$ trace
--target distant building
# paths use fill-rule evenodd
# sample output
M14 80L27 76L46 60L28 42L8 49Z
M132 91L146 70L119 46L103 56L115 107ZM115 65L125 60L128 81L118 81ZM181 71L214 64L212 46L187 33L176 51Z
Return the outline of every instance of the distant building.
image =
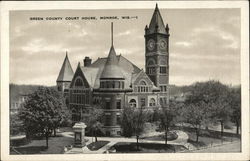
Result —
M21 104L25 102L25 101L28 97L28 95L26 94L20 94L18 98L16 100L12 101L9 102L11 102L10 109L10 114L14 114L18 113L19 109L20 111L21 105Z
M167 106L169 101L169 30L168 25L165 26L157 4L149 25L145 27L145 66L146 72L136 66L123 56L116 54L112 36L112 41L108 56L104 58L98 58L94 63L89 57L85 57L83 67L79 63L75 72L72 69L67 54L63 63L61 70L57 79L57 84L58 90L64 93L68 101L68 106L72 114L72 120L75 122L81 121L85 114L87 114L89 109L94 108L96 104L101 106L104 112L105 116L102 129L107 136L113 136L120 135L122 131L120 124L121 114L122 108L130 106L136 108L159 108L163 106ZM112 34L113 36L113 26L112 28Z

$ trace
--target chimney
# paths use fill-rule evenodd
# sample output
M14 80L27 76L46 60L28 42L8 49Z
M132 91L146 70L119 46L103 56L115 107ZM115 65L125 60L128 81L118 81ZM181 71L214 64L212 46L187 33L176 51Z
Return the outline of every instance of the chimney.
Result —
M85 57L84 60L84 67L87 67L91 65L92 59L88 58L90 57Z

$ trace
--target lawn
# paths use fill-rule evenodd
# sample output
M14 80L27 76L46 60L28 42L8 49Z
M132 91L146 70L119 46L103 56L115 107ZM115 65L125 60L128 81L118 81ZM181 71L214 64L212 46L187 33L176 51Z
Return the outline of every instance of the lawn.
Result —
M165 135L163 134L160 135L147 137L144 137L143 139L155 141L165 141ZM177 139L178 135L174 132L169 132L167 136L167 140L170 141Z
M21 146L15 147L16 151L20 152L22 154L63 154L64 150L64 146L65 146L69 145L73 143L73 138L64 137L60 136L56 136L58 137L50 137L49 140L48 145L49 143L49 147L50 148L46 149L46 140L44 139L37 140L33 140L29 143L25 145ZM17 154L11 150L10 149L10 154Z
M124 142L118 142L113 146L109 149L111 150L115 149L116 153L174 153L180 151L185 150L187 149L183 146L179 145L172 145L168 144L168 145L163 144L149 143L139 143L139 148L137 151L137 147L136 143Z
M196 133L194 132L189 131L185 131L188 135L189 137L188 142L192 144L196 147L198 148L199 147L209 146L217 144L222 144L224 142L230 142L238 140L240 140L240 139L236 137L224 136L222 140L218 135L217 137L213 136L214 135L209 136L209 133L204 133L200 135L202 136L199 136L199 142L196 142Z

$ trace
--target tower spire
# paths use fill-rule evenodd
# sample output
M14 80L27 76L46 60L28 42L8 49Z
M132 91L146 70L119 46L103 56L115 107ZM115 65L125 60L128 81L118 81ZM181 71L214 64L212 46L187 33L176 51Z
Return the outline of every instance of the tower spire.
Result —
M113 46L113 22L111 22L111 46Z

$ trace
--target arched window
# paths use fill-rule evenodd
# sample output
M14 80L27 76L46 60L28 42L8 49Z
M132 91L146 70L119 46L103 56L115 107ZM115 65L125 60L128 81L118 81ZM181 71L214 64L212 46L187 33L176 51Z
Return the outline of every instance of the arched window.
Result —
M140 85L147 85L145 81L141 80L143 81L140 81Z
M149 92L149 87L146 82L147 81L141 80L139 83L137 90L139 92Z
M77 78L75 82L75 86L80 87L78 86L83 86L83 82L82 79L78 78Z
M135 99L131 99L129 102L130 107L136 107L136 100Z
M149 106L155 106L156 104L156 102L154 98L151 98L149 104Z
M155 63L154 59L150 58L152 59L148 60L147 64L148 66L152 66L156 64Z

